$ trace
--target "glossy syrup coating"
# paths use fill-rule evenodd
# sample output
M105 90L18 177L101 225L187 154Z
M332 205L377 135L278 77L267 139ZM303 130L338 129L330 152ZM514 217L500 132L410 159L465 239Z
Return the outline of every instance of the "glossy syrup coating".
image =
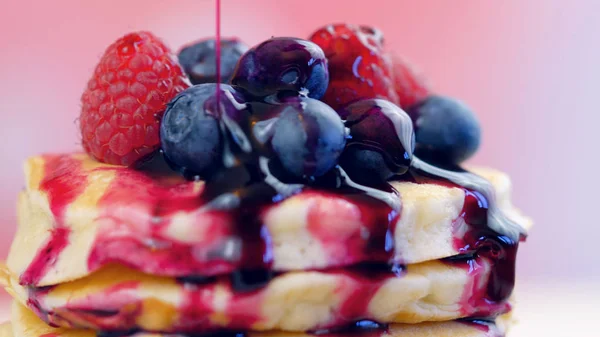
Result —
M185 46L178 52L178 60L192 84L213 83L218 82L225 83L229 82L231 78L236 65L241 56L247 51L249 47L237 38L222 38L220 42L221 51L220 68L220 79L217 79L216 58L216 41L213 39L207 39L198 41Z
M317 99L321 98L327 89L329 78L327 60L321 48L314 43L303 39L284 37L277 37L265 41L246 52L239 61L234 72L231 83L241 87L251 95L257 97L264 97L275 93L280 90L306 91L308 96Z
M354 180L365 183L372 182L383 182L396 175L401 175L407 172L411 164L414 150L414 133L411 119L402 109L389 101L378 99L367 99L353 103L338 111L341 118L345 120L345 125L350 129L350 136L347 147L342 156L340 164Z

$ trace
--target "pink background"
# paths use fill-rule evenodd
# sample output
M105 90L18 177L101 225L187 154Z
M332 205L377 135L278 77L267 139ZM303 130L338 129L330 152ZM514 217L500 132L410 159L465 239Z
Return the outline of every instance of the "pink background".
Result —
M366 23L378 26L385 32L388 45L416 63L427 74L437 91L464 99L478 112L484 128L483 145L473 162L499 168L511 174L514 182L514 202L535 219L536 225L528 242L522 246L519 262L520 278L541 284L570 279L589 281L600 278L596 255L600 226L592 215L599 209L594 199L598 187L596 150L600 110L597 106L600 72L599 18L600 2L583 0L573 4L563 0L499 1L352 1L223 0L223 35L237 35L252 45L275 34L304 37L321 25L332 22ZM0 168L0 258L6 255L15 227L15 198L23 183L21 164L26 157L39 153L79 150L77 130L74 121L78 116L80 94L104 48L117 37L132 30L147 29L162 37L175 49L185 42L214 34L214 1L126 0L83 1L79 0L0 0L0 127L2 164Z

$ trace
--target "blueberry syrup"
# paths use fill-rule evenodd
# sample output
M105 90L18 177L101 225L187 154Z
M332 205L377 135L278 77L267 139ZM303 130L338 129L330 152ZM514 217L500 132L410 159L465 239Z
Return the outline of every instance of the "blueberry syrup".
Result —
M400 213L394 210L385 203L361 193L350 193L334 197L332 192L318 191L307 191L301 197L311 200L307 213L308 231L321 242L328 255L338 257L335 265L343 266L352 264L361 261L370 261L374 263L391 263L394 255L394 233ZM340 232L335 224L345 227L343 231L352 233L342 238L338 237ZM330 211L331 208L342 210L338 215Z
M40 250L20 277L20 284L25 285L30 285L38 283L44 276L46 272L51 266L55 264L61 252L68 244L70 230L64 226L65 215L67 208L77 197L83 193L86 185L86 178L85 174L78 174L81 170L81 162L68 156L45 156L44 175L39 186L40 191L47 193L48 200L50 209L54 215L55 221L54 227L50 231L50 236L45 245ZM76 173L71 174L72 171Z
M466 194L463 208L458 219L455 219L455 247L461 254L444 260L448 263L460 266L468 270L473 278L472 284L466 287L464 292L461 306L463 311L473 313L476 308L475 316L486 317L499 312L506 312L510 310L510 305L506 302L513 290L515 278L515 264L518 242L524 239L526 234L521 227L506 217L496 206L494 192L491 184L480 177L468 172L460 170L450 171L434 167L416 158L409 172L409 178L404 178L419 183L432 183L452 187L462 188ZM490 276L487 280L480 280L482 272L479 265L483 258L491 264Z
M344 269L342 272L346 275L354 282L360 283L360 286L355 286L351 287L351 293L340 305L336 324L332 326L347 325L348 322L359 321L371 318L368 314L368 307L374 296L383 284L390 278L402 276L402 269L397 267L391 269L397 272L390 272L391 268L388 264L376 263L367 263ZM343 287L337 291L344 291Z
M221 92L220 88L221 76L221 37L220 28L221 12L220 10L221 4L220 0L215 0L215 23L216 27L215 34L215 51L216 73L216 88L217 88L216 92L216 96L217 102L221 102L220 98Z
M433 166L415 157L410 170L410 178L418 183L433 183L446 186L462 188L468 196L474 197L474 204L465 210L464 219L470 226L493 233L504 236L514 242L524 239L526 234L522 227L504 215L498 207L496 202L494 189L490 182L483 178L475 174L462 170L452 171Z

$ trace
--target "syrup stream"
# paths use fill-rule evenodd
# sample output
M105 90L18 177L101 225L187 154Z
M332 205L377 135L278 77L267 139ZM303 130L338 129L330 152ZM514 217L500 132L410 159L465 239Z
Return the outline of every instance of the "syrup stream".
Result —
M215 60L216 64L216 95L217 101L220 107L220 92L221 70L221 43L220 20L220 0L215 0L216 21L216 25L215 50L216 56Z

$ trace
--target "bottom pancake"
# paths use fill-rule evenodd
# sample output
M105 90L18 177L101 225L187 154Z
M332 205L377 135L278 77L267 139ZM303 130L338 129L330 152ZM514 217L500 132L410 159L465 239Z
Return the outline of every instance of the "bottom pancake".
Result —
M405 323L412 324L430 321L447 321L470 317L494 317L509 311L511 305L505 300L496 302L488 296L489 282L494 266L482 257L475 263L433 261L407 266L396 273L381 270L349 268L338 270L293 272L277 275L260 287L250 291L239 290L233 278L225 277L201 283L189 283L172 278L148 275L119 265L108 266L84 278L54 286L40 288L22 287L15 276L9 277L7 290L18 300L29 307L45 321L59 327L108 331L127 330L158 331L170 333L185 333L197 331L233 330L238 331L311 331L341 327L365 319L386 323Z
M478 323L454 321L421 323L417 324L392 324L384 329L373 329L355 330L348 332L339 332L320 334L318 336L335 337L343 337L347 336L358 337L476 337L503 337L510 320L508 314L499 317L495 323ZM0 337L97 337L96 332L89 330L76 330L50 327L27 308L15 301L12 306L12 322L0 325ZM313 334L293 332L252 332L247 334L248 337L313 337ZM167 335L139 332L129 336L133 337L150 337L173 336L173 334Z

